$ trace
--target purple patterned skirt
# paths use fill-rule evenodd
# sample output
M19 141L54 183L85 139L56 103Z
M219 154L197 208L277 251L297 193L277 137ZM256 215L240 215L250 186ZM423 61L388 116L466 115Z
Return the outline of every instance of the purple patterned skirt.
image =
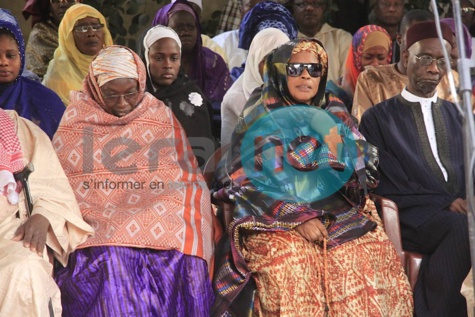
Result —
M175 250L158 250L111 246L101 246L77 250L71 255L67 267L58 269L55 274L55 279L61 291L63 310L63 317L123 316L132 317L166 316L175 317L185 316L194 317L208 317L214 298L206 261L200 258L183 254Z

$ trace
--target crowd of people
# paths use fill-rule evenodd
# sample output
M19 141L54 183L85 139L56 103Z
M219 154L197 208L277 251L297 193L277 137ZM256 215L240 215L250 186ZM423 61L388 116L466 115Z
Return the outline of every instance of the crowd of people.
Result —
M457 65L459 44L463 42L465 57L472 58L475 5L463 0L464 37L458 39L453 17L446 17L437 26L431 11L418 9L404 12L404 0L375 0L368 20L351 32L327 23L330 0L292 0L288 2L230 0L223 11L221 33L212 38L201 32L201 0L175 0L159 9L135 48L115 44L104 13L79 0L27 0L22 15L31 20L32 32L25 40L16 16L0 7L0 316L168 316L219 317L240 316L244 308L254 316L339 316L458 317L473 316L474 306L466 193L462 117L455 104L448 74L460 87ZM423 254L416 283L412 288L404 264L387 234L372 194L392 200L398 206L403 250ZM212 160L216 160L211 182L203 172Z

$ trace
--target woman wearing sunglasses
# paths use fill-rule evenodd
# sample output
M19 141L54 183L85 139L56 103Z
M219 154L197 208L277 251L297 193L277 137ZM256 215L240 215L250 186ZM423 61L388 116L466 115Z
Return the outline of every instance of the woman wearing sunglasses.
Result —
M103 48L113 44L111 34L107 26L105 18L100 12L91 6L84 4L76 4L67 10L59 26L59 46L55 51L53 60L49 63L48 68L43 80L43 84L57 93L65 105L68 106L70 92L76 90L81 90L83 80L87 74L91 63L97 53Z
M377 185L376 167L377 163L377 150L364 141L355 128L344 105L339 100L324 94L328 71L328 56L320 42L314 39L296 39L280 46L269 55L264 66L264 85L260 100L246 105L233 135L230 148L218 167L217 175L220 181L232 181L232 186L214 193L215 198L234 202L233 222L229 226L230 237L229 252L218 258L214 283L216 298L213 315L220 316L235 307L233 303L252 278L257 287L253 310L259 316L412 316L412 293L406 276L393 246L385 234L373 203L367 197L366 192Z

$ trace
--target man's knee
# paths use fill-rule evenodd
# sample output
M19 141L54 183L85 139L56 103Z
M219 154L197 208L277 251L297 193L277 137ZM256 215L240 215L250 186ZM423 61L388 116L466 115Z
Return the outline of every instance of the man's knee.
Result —
M447 220L446 225L449 230L449 234L454 235L467 240L467 244L468 242L468 218L466 214L457 213L450 211L449 210L450 215L446 218Z

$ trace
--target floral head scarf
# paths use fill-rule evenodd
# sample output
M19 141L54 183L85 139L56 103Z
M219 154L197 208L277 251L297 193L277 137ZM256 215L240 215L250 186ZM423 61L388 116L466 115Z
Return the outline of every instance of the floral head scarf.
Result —
M365 51L370 47L379 46L388 47L387 63L391 63L392 49L392 41L387 31L382 27L375 25L367 25L362 27L354 34L346 62L346 71L345 78L349 84L350 82L353 92L355 88L357 79L362 70L361 62L363 53ZM373 37L370 46L366 43L371 33Z

